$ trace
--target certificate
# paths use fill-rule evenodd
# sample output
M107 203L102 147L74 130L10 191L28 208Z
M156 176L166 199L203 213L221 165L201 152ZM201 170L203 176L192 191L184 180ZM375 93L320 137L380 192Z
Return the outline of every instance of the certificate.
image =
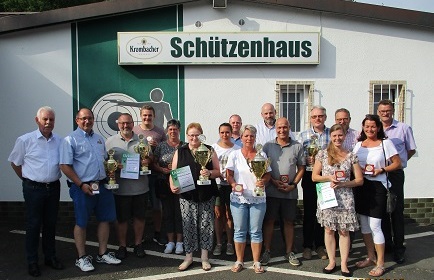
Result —
M180 189L180 193L183 193L195 189L195 186L193 178L191 171L190 166L186 166L173 170L171 170L171 175L173 182L173 184L179 188Z
M139 177L140 165L140 155L136 153L133 154L125 153L123 154L122 155L122 164L123 168L121 170L120 174L120 178L133 179L138 179Z
M338 206L334 189L331 188L330 183L331 182L324 182L322 183L317 183L316 186L317 196L318 200L318 204L321 210L322 210Z

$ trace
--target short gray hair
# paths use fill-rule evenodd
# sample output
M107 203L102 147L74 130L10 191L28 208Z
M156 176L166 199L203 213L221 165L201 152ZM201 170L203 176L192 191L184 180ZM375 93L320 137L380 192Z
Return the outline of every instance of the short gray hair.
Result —
M40 107L37 112L36 116L39 120L41 114L42 114L43 111L54 113L53 114L55 117L55 113L54 109L50 108L52 107L46 106L42 106L44 107Z
M311 112L315 109L318 109L323 111L324 115L327 115L326 110L326 108L322 106L318 105L316 105L312 107Z
M240 134L243 135L246 130L250 131L256 138L257 131L256 128L252 125L250 125L246 124L248 125L243 125L240 130Z

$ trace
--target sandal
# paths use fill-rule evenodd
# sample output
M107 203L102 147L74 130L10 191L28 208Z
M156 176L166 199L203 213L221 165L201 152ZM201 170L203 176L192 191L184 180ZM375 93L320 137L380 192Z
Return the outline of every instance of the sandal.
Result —
M181 265L180 264L178 268L180 271L184 271L188 269L189 267L193 262L193 260L191 259L187 260L184 260L182 264Z
M232 265L231 271L236 273L242 271L244 267L244 266L243 262L237 261L236 261L233 266Z
M261 263L259 262L254 262L253 267L253 268L255 272L255 273L260 274L264 273L265 271L261 265Z
M382 266L376 266L376 267L372 269L369 273L369 275L374 277L378 277L382 276L385 272L386 271L384 267Z
M209 271L211 269L211 265L208 260L208 259L206 260L202 260L202 269L205 271Z
M364 268L370 266L372 266L376 264L376 261L369 259L371 258L367 258L362 261L359 261L355 263L355 266L358 268Z

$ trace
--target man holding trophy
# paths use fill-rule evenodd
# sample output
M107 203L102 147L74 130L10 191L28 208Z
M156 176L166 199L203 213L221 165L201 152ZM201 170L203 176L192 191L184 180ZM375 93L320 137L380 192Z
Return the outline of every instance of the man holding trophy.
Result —
M154 124L154 120L156 115L155 110L152 106L148 105L144 105L140 110L140 115L143 122L133 127L133 132L138 135L143 135L147 142L151 147L153 153L158 144L167 140L166 134L163 128L159 127ZM162 207L160 199L156 195L156 188L158 188L158 174L152 174L149 176L150 200L153 211L154 236L153 241L160 245L165 245L167 240L161 233L162 219ZM150 172L146 172L146 165L142 165L145 167L142 173L144 175ZM142 148L141 151L146 158L145 152Z
M173 157L172 166L172 172L170 178L170 185L172 192L181 194L180 203L181 213L183 221L183 227L184 245L186 256L183 262L179 267L179 270L184 271L193 263L193 252L201 249L202 269L206 271L212 269L208 259L208 252L212 250L213 245L214 225L214 210L215 198L218 194L217 185L215 179L221 176L218 158L214 150L210 146L202 144L204 140L202 126L198 123L190 123L187 127L186 132L188 141L188 145L184 145L178 148ZM189 171L184 172L182 177L185 182L187 178L190 182L191 189L185 189L176 183L180 176L175 177L174 175L180 168L185 168Z
M329 129L324 125L327 118L325 107L320 106L314 106L310 112L310 119L311 127L307 130L300 133L297 141L302 144L305 152L306 162L306 170L304 173L302 181L303 195L303 206L304 210L303 223L303 245L304 249L303 254L303 258L307 259L311 259L312 255L312 250L315 244L317 256L322 259L327 259L327 255L325 251L324 240L324 229L317 221L316 215L317 205L317 196L315 184L312 180L312 170L316 153L321 149L325 149L330 140L330 134Z
M120 188L113 190L115 197L117 222L117 232L119 243L119 247L116 255L118 259L123 259L127 257L127 238L128 222L133 218L134 238L134 252L137 257L144 257L145 253L142 242L145 225L145 217L147 206L147 194L149 190L149 182L148 176L140 176L139 172L141 160L140 155L136 153L137 148L140 144L139 136L132 131L134 125L132 116L127 113L122 113L118 118L117 123L120 133L112 136L107 139L105 144L107 150L114 151L113 159L117 162L122 163L118 169L123 169L114 172L116 182ZM149 159L144 159L146 164L149 164Z

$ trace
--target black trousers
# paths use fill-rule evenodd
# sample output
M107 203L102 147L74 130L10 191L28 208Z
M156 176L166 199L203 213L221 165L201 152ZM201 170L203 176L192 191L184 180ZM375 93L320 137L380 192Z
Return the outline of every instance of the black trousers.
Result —
M394 211L390 216L386 212L386 216L382 220L382 230L384 234L386 243L394 246L395 252L399 252L403 253L406 249L404 245L404 187L405 175L403 169L399 169L388 174L391 183L390 190L397 195L397 200L396 207Z
M316 216L317 206L317 202L316 183L312 182L312 171L305 171L302 182L303 194L303 206L304 210L303 221L303 247L313 249L314 247L317 248L324 245L324 229L318 222Z

